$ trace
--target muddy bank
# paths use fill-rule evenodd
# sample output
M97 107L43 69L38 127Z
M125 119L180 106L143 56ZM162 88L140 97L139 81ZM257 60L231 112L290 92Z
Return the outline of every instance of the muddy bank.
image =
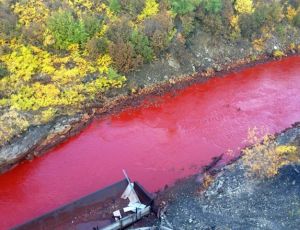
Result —
M154 229L164 229L161 227L167 227L170 229L298 229L300 222L300 165L290 165L282 167L278 174L272 178L263 180L251 179L245 175L245 168L242 163L240 158L225 167L218 166L210 169L210 174L216 177L206 190L202 185L208 182L203 180L203 175L199 174L184 180L179 181L176 185L160 193L156 201L156 205L158 213L159 219L153 214L131 228L148 226ZM300 155L300 125L299 123L277 135L276 140L279 145L293 145L299 147L296 154Z
M177 90L185 88L193 84L202 83L206 82L212 77L221 77L232 71L236 71L261 63L272 60L273 58L267 55L261 55L255 62L250 58L242 59L231 64L225 65L222 67L223 71L217 72L212 69L207 69L204 71L190 75L186 75L178 76L160 83L151 84L144 88L139 89L134 93L124 93L118 94L111 92L111 94L115 94L119 96L109 95L104 100L103 97L99 98L97 104L91 105L87 108L84 113L80 113L72 116L61 117L48 124L35 127L31 127L28 131L21 136L12 140L0 149L0 173L4 173L17 165L24 160L31 160L47 151L53 147L82 131L87 126L91 123L94 118L103 118L108 115L115 114L129 107L140 106L146 101L155 102L156 96L160 96L167 93L172 93L176 94ZM291 56L296 54L290 53Z

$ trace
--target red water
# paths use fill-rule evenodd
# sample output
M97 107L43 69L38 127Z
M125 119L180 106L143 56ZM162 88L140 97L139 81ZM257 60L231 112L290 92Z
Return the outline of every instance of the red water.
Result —
M279 131L300 120L300 57L293 57L283 60L261 65L228 75L228 77L213 79L205 84L193 86L179 92L177 96L164 96L161 101L144 108L131 109L120 114L103 120L96 121L81 134L42 157L31 162L25 163L0 177L0 229L6 229L96 190L123 178L121 169L125 169L132 178L140 182L151 191L155 191L176 180L197 172L201 166L209 163L211 158L229 149L238 150L244 143L248 128L259 127L263 126L273 132Z

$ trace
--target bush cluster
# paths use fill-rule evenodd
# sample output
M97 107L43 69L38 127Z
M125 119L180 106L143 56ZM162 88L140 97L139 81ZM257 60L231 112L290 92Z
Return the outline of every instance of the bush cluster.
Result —
M283 166L295 163L299 163L300 159L299 156L299 152L296 146L290 145L280 145L276 142L275 137L271 135L265 134L261 137L261 132L255 128L249 131L248 136L248 141L251 146L246 148L242 150L243 155L241 159L246 171L245 170L246 175L252 178L266 179L276 175Z
M60 49L67 49L70 45L75 44L83 45L90 38L99 30L100 26L100 22L96 17L88 16L84 17L81 19L75 19L71 12L65 11L59 11L52 14L49 18L47 22L47 27L51 32L55 39L55 46Z

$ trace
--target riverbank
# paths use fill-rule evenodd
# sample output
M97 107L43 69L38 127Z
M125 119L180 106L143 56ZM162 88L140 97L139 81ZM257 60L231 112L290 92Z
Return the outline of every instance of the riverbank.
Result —
M47 1L37 5L33 2L10 1L0 4L1 11L5 17L0 17L3 28L0 38L0 159L0 173L7 171L25 159L32 159L79 132L90 123L95 116L103 117L108 114L117 113L124 108L137 105L146 98L176 90L197 82L205 82L208 78L250 63L263 62L272 58L279 58L300 52L300 34L299 25L300 11L299 4L293 1L285 4L277 1L248 1L245 8L241 1L219 0L213 3L207 1L185 4L151 0L133 2L129 5L115 1L113 5L106 2L76 2L64 1L53 4ZM28 17L21 12L31 8L40 12L41 16ZM67 36L65 31L71 31L83 39L74 40ZM81 36L73 29L81 24ZM63 22L66 18L70 18L70 23ZM35 18L41 18L37 26Z
M300 217L300 164L290 164L281 168L278 174L270 178L259 179L257 178L250 178L243 162L243 156L241 158L224 167L216 165L212 168L209 168L209 172L204 170L206 176L199 174L178 182L175 186L169 188L159 194L156 203L159 219L154 216L150 216L131 228L148 226L154 229L160 229L165 226L169 229L246 229L297 229L300 223L299 217ZM276 135L276 139L277 145L288 145L296 146L298 150L295 154L300 158L300 124L298 123ZM211 175L209 184L206 178L208 178L208 173Z
M213 77L222 77L229 73L241 70L245 68L271 61L275 57L265 54L254 60L248 57L234 62L230 64L223 64L218 71L211 69L207 69L201 72L189 75L184 75L172 77L168 80L163 80L160 82L153 83L148 82L146 86L132 93L123 92L127 90L122 88L122 92L111 92L109 96L103 101L100 97L98 102L83 112L72 116L66 116L60 117L54 121L43 125L31 127L24 134L19 137L15 138L5 145L0 148L0 173L6 172L15 167L24 160L32 160L46 152L61 143L78 134L92 122L95 118L100 119L110 115L119 113L127 108L141 106L145 101L154 100L156 96L161 96L168 93L176 94L177 91L185 88L194 84L204 83ZM295 52L289 52L288 56L298 55Z

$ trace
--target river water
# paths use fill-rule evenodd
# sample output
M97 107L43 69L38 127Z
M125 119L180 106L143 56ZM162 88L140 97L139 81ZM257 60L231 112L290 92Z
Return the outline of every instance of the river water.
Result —
M144 107L128 109L120 114L101 120L96 120L79 135L32 162L26 162L0 177L0 229L6 229L23 222L112 183L123 178L122 169L125 169L131 178L138 181L150 191L156 191L179 179L198 172L202 166L208 164L213 156L217 156L231 148L236 155L240 148L244 146L248 128L263 127L273 133L281 130L300 120L300 57L291 57L280 61L276 61L260 65L227 75L223 78L214 78L203 84L195 85L178 92L177 96L169 95L156 99L155 103L145 103Z

